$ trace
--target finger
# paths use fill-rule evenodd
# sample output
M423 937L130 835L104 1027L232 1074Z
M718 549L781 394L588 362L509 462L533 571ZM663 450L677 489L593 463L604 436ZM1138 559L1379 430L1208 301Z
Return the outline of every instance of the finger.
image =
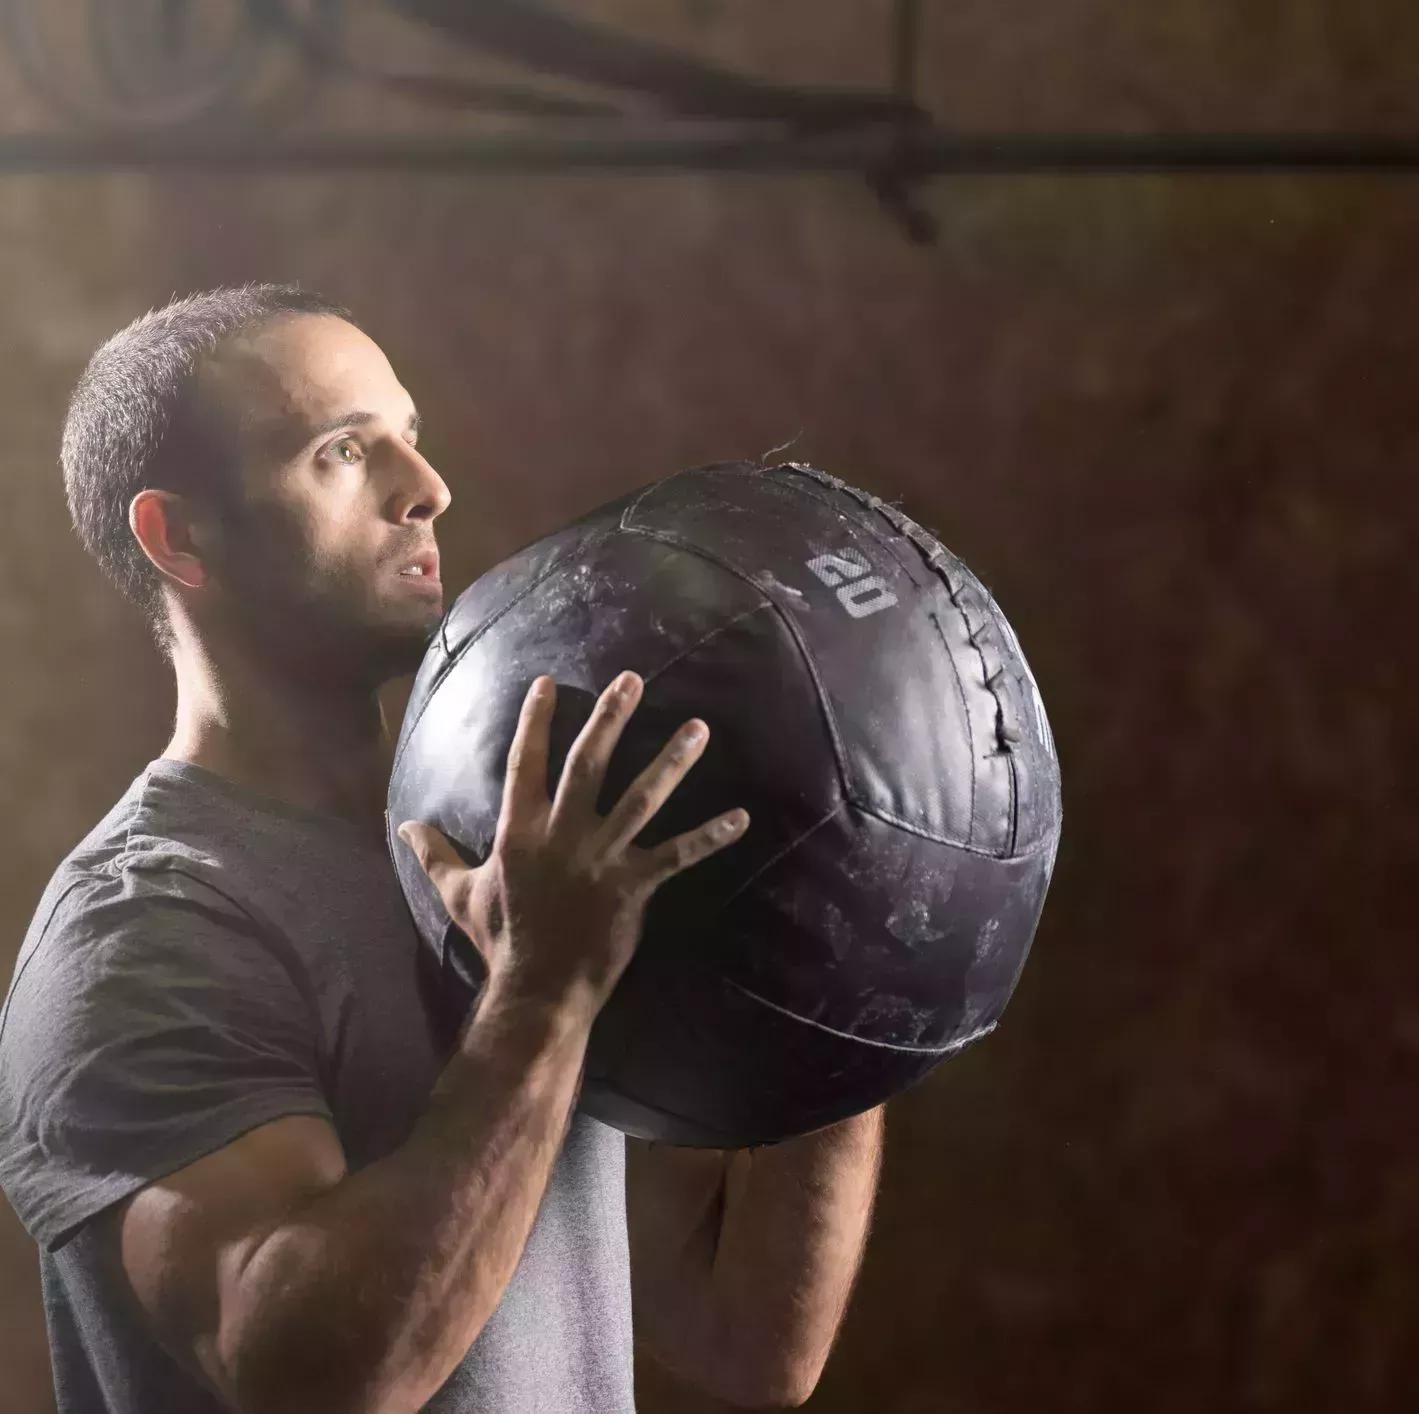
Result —
M742 809L729 812L695 829L678 836L644 853L647 881L652 889L737 841L749 826L748 813Z
M703 754L709 735L707 726L697 719L684 725L649 766L632 783L612 810L598 835L598 847L607 855L630 844L655 815Z
M568 753L553 803L550 823L553 830L570 820L580 820L593 813L609 760L626 724L639 701L643 687L642 681L635 673L622 673L604 691Z
M439 894L450 917L457 921L461 920L474 871L466 864L453 845L439 830L422 822L406 821L396 831L415 856Z
M556 702L556 683L551 677L543 675L534 680L524 700L508 757L498 828L500 833L506 833L511 826L526 820L548 804L547 782L551 724Z

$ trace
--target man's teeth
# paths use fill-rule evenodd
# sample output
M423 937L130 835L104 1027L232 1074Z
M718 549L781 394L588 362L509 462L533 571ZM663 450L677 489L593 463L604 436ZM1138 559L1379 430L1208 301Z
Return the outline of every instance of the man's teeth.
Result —
M423 576L425 572L422 566L412 566L399 572L404 575L410 575Z

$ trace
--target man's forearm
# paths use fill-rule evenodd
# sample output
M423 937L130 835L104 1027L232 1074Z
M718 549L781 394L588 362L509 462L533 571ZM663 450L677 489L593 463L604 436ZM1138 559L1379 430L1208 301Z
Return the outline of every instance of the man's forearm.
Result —
M810 1135L734 1155L726 1178L725 1205L711 1279L732 1347L727 1357L747 1390L777 1390L786 1398L802 1398L817 1382L843 1320L865 1246L881 1170L885 1109L881 1107Z
M419 1410L449 1376L499 1302L521 1256L570 1120L595 1007L578 1001L550 1006L543 1000L490 991L437 1084L424 1115L403 1147L350 1177L288 1218L250 1257L241 1274L231 1320L224 1321L223 1352L243 1412L273 1414L317 1409L334 1414L395 1414Z

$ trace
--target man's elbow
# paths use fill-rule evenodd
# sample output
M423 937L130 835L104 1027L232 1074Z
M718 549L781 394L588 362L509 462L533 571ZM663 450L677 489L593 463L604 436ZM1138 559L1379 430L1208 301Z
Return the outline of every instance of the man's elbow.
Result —
M784 1381L770 1391L770 1397L765 1407L772 1408L796 1408L805 1404L817 1388L818 1380L814 1378L792 1378Z
M233 1383L229 1407L235 1414L308 1414L317 1409L323 1414L387 1414L397 1407L380 1398L366 1387L353 1387L348 1379L340 1379L333 1370L326 1369L322 1377L280 1378L265 1377L259 1380L246 1377Z
M403 1407L389 1399L389 1390L382 1391L367 1358L368 1352L321 1350L316 1341L248 1341L232 1351L224 1365L229 1374L225 1392L227 1405L236 1414L308 1414L317 1409L323 1414L392 1414Z
M797 1408L805 1404L817 1388L820 1373L782 1369L754 1376L742 1373L732 1380L729 1388L717 1391L720 1398L734 1407L753 1410L764 1409Z

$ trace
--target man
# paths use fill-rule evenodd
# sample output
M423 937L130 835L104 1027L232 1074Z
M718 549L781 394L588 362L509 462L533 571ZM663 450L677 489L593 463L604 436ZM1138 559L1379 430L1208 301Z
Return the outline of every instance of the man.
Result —
M61 1414L395 1414L428 1411L632 1411L631 1295L656 1353L687 1378L737 1403L800 1403L822 1368L856 1271L876 1182L879 1136L870 1122L808 1137L730 1191L730 1156L658 1148L627 1169L623 1137L574 1109L589 1026L635 950L644 905L659 883L733 841L748 823L739 811L648 852L632 842L704 750L704 724L687 724L608 817L593 808L604 770L641 687L630 674L609 686L556 782L546 776L553 684L532 684L513 747L498 838L486 864L470 871L439 833L412 821L401 832L488 963L488 986L460 1036L440 1039L437 999L424 993L414 933L384 846L383 814L392 745L376 689L415 668L444 608L433 527L450 491L417 449L418 415L384 355L342 308L291 287L256 286L197 295L137 321L97 351L73 395L62 458L75 529L108 575L142 609L177 678L177 725L168 746L55 872L25 939L0 1027L0 1183L37 1243Z

